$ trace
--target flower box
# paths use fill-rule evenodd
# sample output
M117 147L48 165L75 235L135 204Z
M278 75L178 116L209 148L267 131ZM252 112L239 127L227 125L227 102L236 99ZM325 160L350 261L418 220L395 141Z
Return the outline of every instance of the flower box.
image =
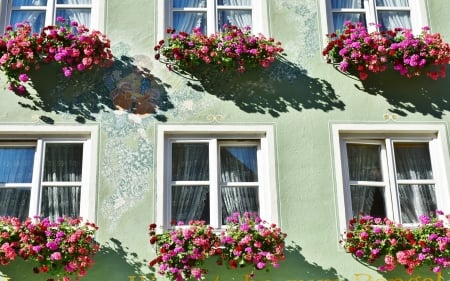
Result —
M426 26L418 36L414 35L411 30L407 29L397 28L393 30L379 31L369 33L366 28L362 23L358 23L346 22L343 31L334 33L327 35L329 41L322 53L329 63L339 63L339 67L341 71L346 72L351 69L357 72L361 80L365 80L370 73L384 72L389 66L401 75L409 78L425 74L429 77L434 80L445 77L447 65L450 61L450 48L449 44L443 41L439 33L431 34Z

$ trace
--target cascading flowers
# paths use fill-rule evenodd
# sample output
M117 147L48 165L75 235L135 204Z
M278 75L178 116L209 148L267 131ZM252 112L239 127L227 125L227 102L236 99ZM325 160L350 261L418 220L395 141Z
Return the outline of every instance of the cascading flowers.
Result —
M69 218L58 218L54 223L46 218L42 219L38 217L33 219L29 218L23 222L16 218L10 217L0 217L0 264L5 265L12 261L17 257L37 262L39 266L33 269L34 273L45 272L57 278L48 280L68 281L72 280L70 276L76 276L75 281L86 275L86 270L90 268L94 262L92 258L99 250L99 246L94 240L95 233L98 228L94 223L86 222L82 222L80 218L75 219Z
M373 73L385 71L390 66L401 75L409 78L425 74L432 79L436 80L440 77L444 78L446 74L446 69L447 65L450 61L450 48L449 44L443 41L439 33L431 34L428 27L424 27L419 35L414 35L410 29L397 28L393 30L377 31L369 33L363 23L359 23L345 22L343 31L334 33L327 35L329 41L322 53L326 58L329 63L339 63L339 67L341 71L346 72L351 68L357 72L361 80L365 80L371 71Z
M371 264L380 259L385 262L377 269L381 271L393 271L398 264L405 268L408 274L413 274L415 269L423 266L427 266L435 273L441 272L441 269L450 267L450 252L448 248L450 245L450 228L446 227L444 221L438 217L443 216L442 211L436 211L437 215L429 216L423 215L419 217L420 221L419 225L415 227L405 227L386 218L375 218L371 216L362 216L358 218L354 218L350 220L348 229L343 240L341 242L345 250L350 253L357 259ZM446 215L447 225L450 221L450 215Z
M190 279L200 280L204 279L207 270L201 266L208 257L217 257L217 264L221 265L226 262L228 268L233 269L240 267L249 266L257 270L268 269L270 264L275 268L279 267L279 262L284 260L284 241L287 235L278 227L274 224L269 224L259 218L255 213L245 213L241 216L237 213L227 219L226 230L216 233L211 226L207 226L204 221L192 221L186 226L180 226L170 231L160 234L156 233L156 224L149 225L150 243L156 245L157 255L150 263L151 267L157 266L158 273L165 276L171 281L192 280Z
M8 26L3 36L0 36L0 68L6 75L8 82L8 88L15 93L19 95L26 95L27 91L25 85L30 81L29 72L38 69L42 63L50 63L54 62L60 65L64 76L69 78L75 72L80 72L93 69L94 66L106 67L112 64L113 57L110 47L110 41L105 35L98 31L94 31L90 32L89 29L75 21L68 23L63 17L58 17L55 26L46 26L39 34L33 33L30 25L28 22L16 24L16 27Z
M158 44L154 47L156 59L166 64L169 70L180 70L191 71L196 69L202 65L212 65L221 71L232 69L242 72L252 68L260 67L267 68L274 62L277 57L283 54L283 49L280 42L276 42L273 38L268 38L261 34L257 35L252 35L250 26L242 29L236 26L228 25L223 25L223 32L217 32L209 36L202 33L199 28L194 28L191 34L184 32L177 33L174 29L168 27L167 32L169 36L168 41L160 40Z

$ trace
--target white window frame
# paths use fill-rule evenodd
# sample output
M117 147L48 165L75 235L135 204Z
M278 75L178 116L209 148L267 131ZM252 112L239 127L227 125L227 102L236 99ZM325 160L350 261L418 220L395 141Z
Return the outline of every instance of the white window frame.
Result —
M268 7L267 0L252 0L252 7L230 6L220 6L220 9L247 9L251 8L252 12L252 33L257 34L261 33L268 37L270 36L269 32L268 17ZM172 27L172 0L158 0L157 26L157 36L158 40L167 37L166 30L167 28ZM207 8L187 8L184 10L200 11L198 10L207 11L207 36L218 31L216 29L217 25L217 15L216 11L218 8L216 5L216 0L207 0Z
M381 140L377 143L383 142L389 138L398 140L409 141L427 141L429 144L437 202L437 208L446 214L450 213L449 186L449 179L450 163L447 130L445 124L413 124L409 123L381 124L331 124L332 151L334 159L334 172L335 170L337 210L339 227L340 233L344 233L352 216L350 193L345 190L349 180L346 176L346 164L345 145L347 141L358 140L371 140L376 139ZM392 208L386 210L388 217L395 221L399 222L398 202L391 202ZM393 154L389 151L386 155ZM385 181L390 180L385 177ZM382 162L388 161L383 159ZM389 185L385 182L385 186Z
M38 8L42 6L22 6L20 10L46 10L46 17L44 26L54 25L56 20L55 13L56 15L56 8L87 8L91 9L91 19L89 29L102 31L106 28L104 27L105 21L104 19L105 15L105 0L92 0L91 4L84 5L82 4L56 4L56 0L48 0L46 7ZM0 28L2 35L5 28L9 25L12 9L12 0L0 0Z
M420 33L423 27L428 26L428 20L425 0L409 0L410 9L409 8L413 33L418 34ZM375 6L375 0L364 0L364 9L338 9L343 12L358 12L366 14L366 23L368 24L367 28L370 33L376 30L376 26L370 23L377 23L376 11L379 10L405 10L404 9L392 7L379 7L378 10ZM331 0L319 0L322 31L326 43L326 34L330 34L338 30L342 30L343 26L335 27L333 23Z
M41 180L43 170L42 161L44 155L44 151L43 147L48 143L83 143L82 181L75 184L81 186L80 205L80 212L79 216L90 221L95 221L96 195L96 175L98 147L98 126L94 125L74 126L56 125L52 126L40 125L0 125L0 140L5 141L10 140L12 141L17 140L24 141L31 146L36 147L34 162L33 176L31 186L29 216L33 217L40 214L40 198L42 187L49 184ZM66 183L56 183L57 187Z
M259 142L260 149L258 152L258 188L260 217L269 222L279 224L278 213L278 196L276 184L276 176L274 134L274 130L272 125L157 125L157 131L156 192L154 195L156 199L155 211L156 217L156 223L161 230L167 230L170 226L170 211L171 213L170 188L171 178L168 172L170 170L166 165L170 164L169 146L173 140L187 140L204 141L210 143L210 145L217 145L217 139L224 140L254 140ZM218 213L220 205L212 203L214 198L218 198L214 201L219 202L218 186L219 182L217 173L210 171L211 191L210 189L211 208L217 208L217 216L210 216L210 225L218 229L222 227L221 220Z

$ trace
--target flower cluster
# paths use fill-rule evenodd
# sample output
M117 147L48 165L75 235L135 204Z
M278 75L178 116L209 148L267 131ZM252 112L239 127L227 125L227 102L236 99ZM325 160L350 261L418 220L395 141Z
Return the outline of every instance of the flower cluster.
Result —
M222 71L229 69L236 69L240 72L246 71L246 69L255 68L259 66L266 68L270 66L278 56L282 55L283 49L280 42L275 42L274 38L267 38L261 34L257 35L252 35L249 27L243 29L230 25L224 25L222 32L218 32L209 36L202 34L199 28L194 28L191 34L184 32L176 33L174 29L168 28L167 32L170 36L167 41L162 40L153 48L156 52L155 58L162 61L167 64L169 70L172 70L174 65L177 69L192 70L201 65L213 65Z
M18 24L14 27L8 26L3 36L0 36L0 69L5 72L9 85L9 89L19 95L23 95L27 93L25 85L30 79L28 73L33 70L39 69L41 63L48 63L55 62L59 64L65 77L69 77L75 72L79 72L92 69L95 66L107 66L111 65L113 57L110 48L110 41L105 35L98 31L89 32L88 28L75 22L67 23L64 18L58 16L56 25L44 27L40 34L33 33L30 24L26 22Z
M246 213L241 216L237 213L227 219L227 229L217 234L211 226L206 226L204 221L191 221L188 226L177 228L171 231L156 235L156 224L150 224L150 243L157 245L157 257L150 262L151 267L158 265L158 272L173 281L193 279L202 280L207 270L201 267L206 258L216 256L218 265L227 264L230 269L247 266L248 265L257 270L267 269L270 264L275 268L279 267L279 262L285 259L284 252L284 241L287 235L278 227L274 224L269 224L259 218L256 214Z
M397 28L393 30L379 31L369 33L363 23L358 23L346 22L342 32L333 33L328 35L329 41L322 53L330 63L338 63L341 70L346 73L349 68L357 71L361 80L365 80L368 76L369 72L375 73L384 71L390 66L401 75L409 78L425 74L434 80L436 80L440 77L445 77L447 64L450 62L450 48L449 44L443 41L439 33L431 34L428 27L423 28L421 34L416 36L409 29Z
M26 260L33 260L37 262L39 266L33 269L34 273L47 272L62 281L71 281L70 275L75 275L77 279L85 275L87 269L93 265L92 256L99 251L99 246L94 240L94 234L98 227L94 224L89 222L82 222L81 219L64 218L60 218L54 222L44 219L37 218L33 219L29 218L21 223L18 218L3 217L0 220L0 264L5 265L12 261L18 256Z
M386 218L376 218L369 216L363 216L350 220L348 231L346 232L345 237L341 242L346 251L350 253L360 260L365 262L372 263L380 259L385 263L377 268L381 271L391 271L395 269L397 264L404 266L408 274L412 274L416 268L423 266L429 266L432 271L436 273L450 266L450 253L447 248L450 244L450 230L439 217L443 215L441 211L437 211L437 216L420 216L420 224L416 227L407 228ZM446 215L446 219L450 222L450 215Z

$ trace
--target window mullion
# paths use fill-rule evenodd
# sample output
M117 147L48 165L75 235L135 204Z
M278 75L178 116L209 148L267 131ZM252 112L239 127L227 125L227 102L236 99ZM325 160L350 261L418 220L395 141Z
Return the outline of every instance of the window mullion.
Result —
M217 9L216 0L207 0L207 34L211 34L217 31L216 29L217 29L216 23L218 22L217 17Z
M219 177L219 172L218 172L220 164L219 161L219 154L218 143L217 139L212 139L209 144L209 151L210 187L209 185L210 193L209 191L210 197L210 204L209 208L210 214L210 225L216 228L221 228L221 207Z
M45 26L52 25L55 23L55 17L56 13L55 4L56 0L48 0L47 3L46 11L45 24L44 24Z
M43 167L44 149L43 150L44 143L41 138L37 140L35 155L34 158L33 174L32 179L30 198L29 217L34 217L40 213L40 205L39 203L41 199L41 179Z
M377 24L378 22L376 14L376 9L375 0L365 0L364 3L365 12L366 16L367 30L370 32L376 31L376 26L371 24L373 23Z
M385 143L385 153L383 153L385 160L383 160L383 166L386 167L387 175L383 175L386 179L387 184L386 193L390 200L386 200L387 204L389 201L391 204L390 206L386 206L387 210L388 217L392 218L395 221L400 221L400 204L398 196L398 191L396 179L395 159L394 156L393 142L391 138L386 138Z

